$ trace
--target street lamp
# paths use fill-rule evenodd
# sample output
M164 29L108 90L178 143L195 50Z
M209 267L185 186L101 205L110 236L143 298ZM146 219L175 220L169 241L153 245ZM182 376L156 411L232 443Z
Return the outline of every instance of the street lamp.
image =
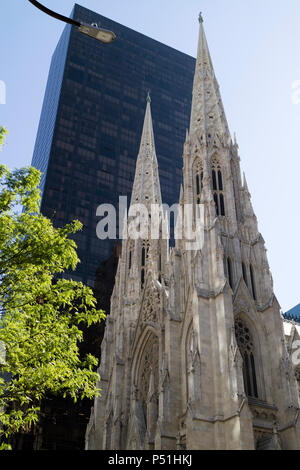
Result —
M37 1L35 0L29 0L29 2L42 11L50 16L55 18L59 20L77 27L79 31L88 36L98 40L103 43L107 44L111 43L116 39L116 35L111 31L100 28L81 22L72 19L59 14L49 9Z

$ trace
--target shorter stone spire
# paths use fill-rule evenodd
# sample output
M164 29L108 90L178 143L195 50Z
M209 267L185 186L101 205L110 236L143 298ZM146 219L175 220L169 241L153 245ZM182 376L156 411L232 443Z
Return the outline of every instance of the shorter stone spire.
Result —
M186 142L187 144L190 140L189 135L189 131L187 127L186 132Z
M244 215L247 217L255 217L256 219L255 215L251 200L251 195L249 191L247 180L244 172L243 174L243 195L244 193L243 200L243 207ZM255 225L257 229L257 224L255 224Z
M142 135L139 153L137 159L136 170L132 193L131 204L144 204L150 212L151 204L162 204L161 192L159 178L157 158L156 154L152 121L151 110L151 100L150 95L148 92L146 110Z
M182 205L184 204L184 191L182 183L180 186L180 191L179 204Z
M249 190L247 181L246 176L244 171L243 174L243 189L249 193Z
M237 150L239 147L237 140L236 132L234 132L234 145L236 148Z

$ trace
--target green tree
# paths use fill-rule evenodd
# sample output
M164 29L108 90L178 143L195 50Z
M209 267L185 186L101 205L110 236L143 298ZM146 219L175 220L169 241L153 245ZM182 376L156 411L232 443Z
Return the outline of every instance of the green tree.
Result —
M0 151L4 142L5 137L7 133L7 132L6 128L5 128L1 126L0 127Z
M96 372L97 360L89 353L83 360L79 353L79 344L83 339L81 324L87 326L101 322L105 317L104 312L96 309L96 302L91 289L83 284L60 278L65 269L75 269L79 261L76 251L76 243L69 237L83 228L77 220L62 228L55 229L50 221L39 212L40 193L38 188L40 180L40 172L31 167L10 171L4 165L0 165L0 341L2 352L0 359L0 437L3 448L7 448L3 442L19 432L28 430L39 419L39 403L48 393L71 397L75 401L86 397L91 398L99 394L96 384L100 378ZM0 146L3 142L6 130L0 127ZM22 213L19 206L23 206Z

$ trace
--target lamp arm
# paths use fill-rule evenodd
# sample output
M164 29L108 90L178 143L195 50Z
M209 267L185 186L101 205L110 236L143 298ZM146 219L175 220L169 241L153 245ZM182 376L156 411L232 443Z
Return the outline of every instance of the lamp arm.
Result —
M83 24L79 22L72 19L59 14L49 9L43 5L39 2L35 0L29 0L29 2L42 11L50 16L66 23L70 24L74 26L80 27Z

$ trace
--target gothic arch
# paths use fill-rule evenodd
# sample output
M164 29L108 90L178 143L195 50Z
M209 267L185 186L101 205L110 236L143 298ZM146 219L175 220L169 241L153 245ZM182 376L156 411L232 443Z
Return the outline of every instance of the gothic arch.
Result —
M192 170L193 178L193 187L194 197L197 204L200 204L202 188L203 188L203 180L204 172L203 161L199 158L197 157L194 161Z
M155 435L157 426L159 407L159 341L157 336L148 328L147 331L140 343L140 347L136 350L135 373L135 379L134 381L137 387L137 395L138 405L143 415L144 425L147 432L147 438L150 448L154 446Z
M133 239L128 242L128 255L127 264L128 272L130 272L133 263L134 255L134 249L135 247Z
M235 316L235 331L237 343L243 360L243 369L245 393L250 397L265 400L265 390L263 372L263 357L262 357L260 341L256 326L249 316L243 312Z
M255 269L252 263L250 263L249 267L250 279L250 283L252 296L255 302L257 299L257 285L256 274Z
M141 249L141 289L143 289L145 284L146 276L146 268L147 264L150 245L149 241L143 241Z
M193 320L189 325L186 331L184 338L184 348L183 361L182 363L184 368L183 373L184 380L183 382L184 386L183 387L184 403L195 402L200 400L201 391L200 388L200 356L198 347L197 338L193 325Z
M211 169L212 185L213 195L216 207L216 212L217 216L226 216L225 199L225 187L224 172L224 168L220 162L220 160L216 153L211 157Z
M198 156L194 159L192 167L193 172L198 172L203 171L203 163L202 159Z
M159 388L159 340L152 327L147 326L140 339L134 352L132 372L133 381L132 384L137 387L137 398L143 411L145 426L149 435L153 434L153 423L157 421L158 411L158 401L159 397L158 392Z
M132 377L133 383L137 384L138 368L139 370L141 358L145 347L150 337L154 337L158 339L157 332L154 325L146 325L143 330L138 330L142 333L136 337L132 350Z
M155 370L155 388L158 389L158 363L159 359L158 354L158 340L156 336L151 336L148 340L145 346L140 364L138 380L138 385L140 396L140 398L146 402L148 397L150 381L150 376L152 371Z
M243 279L248 289L248 282L249 284L248 277L248 273L247 266L246 262L242 261L242 269Z
M235 283L235 265L234 261L231 256L226 256L224 255L223 261L224 265L224 269L225 275L228 280L230 286L232 290L233 291L234 291Z
M260 271L258 268L261 262L260 255L261 257L259 246L260 241L258 239L251 248L248 258L248 268L249 290L255 302L260 296Z

